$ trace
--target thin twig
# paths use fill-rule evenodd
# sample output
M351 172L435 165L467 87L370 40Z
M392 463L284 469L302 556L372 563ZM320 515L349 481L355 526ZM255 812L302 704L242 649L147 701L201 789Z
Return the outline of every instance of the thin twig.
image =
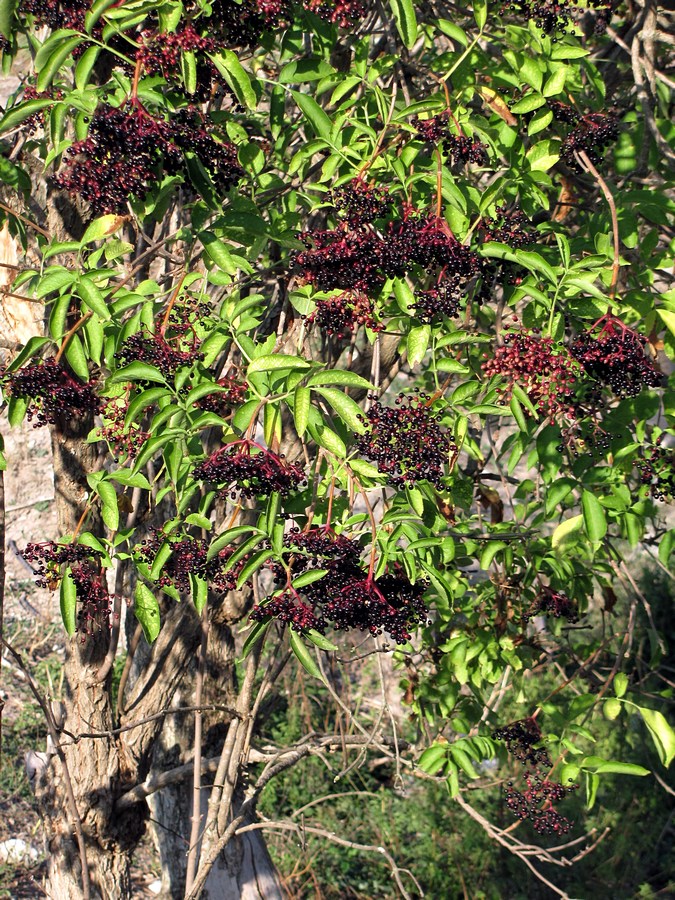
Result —
M82 890L83 900L91 900L91 884L81 817L78 811L68 765L65 754L61 745L57 728L50 708L39 689L29 670L25 665L21 656L3 637L2 643L25 675L31 690L44 715L49 733L51 739L62 766L67 800L78 845L82 872Z
M606 199L609 207L612 222L613 238L613 264L612 279L610 287L610 299L614 300L619 277L620 261L620 244L618 218L616 206L613 196L607 184L591 161L587 153L583 150L575 151L575 156L582 165L595 179Z

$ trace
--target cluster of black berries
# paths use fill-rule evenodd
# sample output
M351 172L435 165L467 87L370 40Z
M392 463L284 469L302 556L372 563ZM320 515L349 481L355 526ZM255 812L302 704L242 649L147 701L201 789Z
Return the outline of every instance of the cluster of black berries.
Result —
M179 368L192 365L195 361L201 358L199 354L174 350L161 335L137 332L126 339L115 354L114 358L120 365L124 366L136 361L144 362L157 368L167 380L172 379Z
M276 493L286 496L292 491L296 490L306 482L306 477L301 467L286 462L284 458L250 440L240 440L216 451L206 460L194 469L194 477L198 480L220 486L222 496L261 497Z
M92 117L87 138L76 142L68 149L65 170L56 177L57 185L72 194L77 194L90 204L94 215L106 213L125 213L129 198L143 199L164 173L175 174L184 168L186 153L194 154L208 172L215 186L224 191L237 182L244 172L238 161L236 148L229 142L216 140L208 130L202 115L195 109L181 110L170 122L153 116L137 101L129 101L123 107L100 106Z
M84 641L87 637L110 627L111 598L109 594L104 571L101 566L102 553L94 549L79 544L59 544L52 541L47 541L37 544L28 544L22 554L25 560L32 565L36 576L36 584L40 587L56 590L64 577L70 577L74 582L79 603L77 614L77 629ZM64 567L70 567L70 573L64 576Z
M29 543L21 554L26 561L31 564L36 576L36 585L43 588L54 589L59 585L63 575L62 566L72 566L87 561L101 561L103 554L98 551L80 544L60 544L53 541L45 541L40 543Z
M448 128L450 117L450 113L446 111L435 116L423 120L416 116L411 119L410 123L424 141L430 143L437 144L444 140L448 137Z
M570 351L588 377L610 388L617 397L636 397L644 387L658 387L662 381L662 376L645 353L646 339L614 318L608 317L597 335L593 334L594 329L581 335L571 346Z
M304 8L324 19L342 28L350 28L358 21L363 18L366 12L366 5L360 0L304 0Z
M614 114L590 113L581 117L571 132L567 135L562 144L561 151L561 156L572 168L579 168L575 154L581 151L585 152L593 164L601 162L605 148L617 139L619 131L619 120Z
M438 418L427 405L427 396L419 394L407 397L402 394L395 399L396 407L384 407L378 400L361 419L366 428L366 432L358 437L357 446L360 453L375 462L379 471L387 475L389 483L395 486L413 485L419 481L428 481L440 488L449 456L453 446L439 425Z
M488 148L483 142L476 138L471 138L463 135L450 135L444 140L443 148L447 156L452 158L453 165L463 165L468 163L472 163L478 165L486 165L489 160Z
M521 762L536 766L540 765L550 767L552 762L546 749L537 745L542 743L543 737L539 726L534 718L529 717L522 720L515 721L495 730L491 736L496 740L500 740L506 743L508 753Z
M91 6L91 0L20 0L18 11L20 15L29 15L34 16L36 24L48 26L52 30L67 28L81 32L85 32L85 17Z
M575 784L566 787L558 783L550 781L537 773L526 773L527 790L521 792L513 787L513 783L509 782L505 790L505 803L518 820L529 820L537 833L561 835L567 834L572 829L572 823L558 812L553 804L562 801L579 787Z
M83 383L74 377L53 358L24 366L16 371L4 374L3 380L9 394L14 397L26 398L31 401L28 407L27 416L29 420L36 419L34 427L56 423L57 417L66 416L82 418L97 413L100 407L100 400L90 383Z
M554 41L558 37L570 31L576 19L590 15L593 20L593 29L597 34L601 34L609 23L616 0L590 0L582 5L568 0L511 0L503 9L507 9L522 17L527 21L533 21L542 32L551 36Z
M198 400L196 405L201 409L212 412L224 418L231 414L232 410L243 402L248 389L248 383L239 381L234 376L225 376L216 382L223 390L214 392L205 396Z
M415 301L412 305L415 315L420 321L430 323L445 317L451 318L457 316L462 301L466 295L466 279L456 274L445 277L433 288L415 292Z
M384 217L389 213L393 202L386 189L370 185L362 179L358 178L343 186L335 189L331 193L331 199L334 206L344 217L351 228L356 228L361 225L370 224L375 220Z
M579 365L563 346L555 344L551 338L523 330L505 335L504 344L496 349L492 358L485 361L482 367L487 376L499 375L507 380L508 386L500 391L506 398L510 397L514 385L519 385L542 414L548 416L552 421L560 414L572 415L571 394L579 375Z
M386 279L380 264L383 240L374 230L351 231L344 227L330 231L318 231L300 235L300 239L307 249L293 254L291 258L294 265L302 270L301 278L323 292L334 290L371 292L379 289Z
M190 294L185 294L179 297L171 309L169 314L167 331L173 336L188 336L191 349L194 349L198 341L197 328L204 325L213 312L213 304L207 300Z
M563 618L572 624L579 622L579 613L576 603L563 592L556 591L549 586L545 586L538 593L531 607L523 617L525 624L538 614L549 614L556 618Z
M276 585L285 585L279 594L253 609L250 618L260 621L270 618L277 618L299 632L315 629L323 634L329 627L342 631L357 629L375 636L385 632L399 644L409 641L413 627L427 620L428 610L422 599L427 586L426 582L411 583L403 573L397 570L375 579L360 566L360 544L325 527L301 532L296 528L284 537L284 545L289 550L288 569L278 564L272 566ZM305 572L318 569L326 571L322 577L298 590L292 588L292 579Z
M325 297L317 298L315 311L307 317L307 323L311 325L316 324L327 334L339 338L346 336L360 326L364 326L374 331L380 331L384 326L376 317L374 301L366 294L358 290L353 290Z
M245 558L228 570L228 562L234 551L233 547L225 547L208 560L209 541L186 534L168 536L158 529L152 529L149 534L136 549L137 557L151 569L161 547L168 542L171 548L171 554L164 565L156 583L162 588L171 587L180 593L187 594L191 589L190 575L199 577L208 583L211 588L218 592L224 593L235 589L238 575L246 561Z
M381 253L381 267L388 276L402 276L415 264L428 272L437 268L443 269L443 275L454 275L468 278L480 272L480 261L477 255L457 240L445 220L439 216L423 216L415 210L406 210L404 218L390 223Z
M136 55L136 61L140 63L146 75L160 74L167 82L173 83L181 80L181 62L183 54L189 52L194 53L196 64L196 95L203 100L209 99L213 84L221 82L221 75L206 54L217 52L219 48L218 42L211 37L197 33L192 23L188 23L181 29L173 33L147 32L142 35L143 42Z
M148 432L143 431L139 425L133 422L127 425L125 421L129 401L124 397L119 396L106 399L101 408L102 423L96 432L99 440L106 441L110 446L116 462L122 459L130 460L134 458L150 435Z
M530 221L524 213L518 208L510 210L502 206L496 208L495 217L483 217L478 226L486 241L494 241L506 244L514 248L522 247L533 242L537 233L528 228Z
M568 787L549 780L546 771L552 765L547 749L536 745L542 744L542 734L538 724L533 716L522 720L516 721L496 730L493 734L493 739L506 741L508 752L523 764L533 766L532 771L526 771L524 776L527 787L524 791L517 790L512 781L508 782L505 791L505 801L507 806L517 819L530 821L536 831L540 834L566 834L572 828L572 823L558 812L554 804L560 802L579 787L575 783Z
M672 447L668 448L658 443L647 447L642 450L642 457L635 463L640 473L641 484L646 487L650 496L657 500L666 501L675 499L675 452Z

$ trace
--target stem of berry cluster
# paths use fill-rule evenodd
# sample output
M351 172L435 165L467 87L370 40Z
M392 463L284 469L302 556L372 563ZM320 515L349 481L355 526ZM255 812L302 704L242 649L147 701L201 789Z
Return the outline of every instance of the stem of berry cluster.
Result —
M73 336L91 317L93 313L89 312L81 316L63 337L61 344L55 358L55 362L58 363L66 349L68 344Z
M167 328L170 315L179 295L188 272L184 271L173 293L172 294L166 309L159 331L160 335L163 339Z

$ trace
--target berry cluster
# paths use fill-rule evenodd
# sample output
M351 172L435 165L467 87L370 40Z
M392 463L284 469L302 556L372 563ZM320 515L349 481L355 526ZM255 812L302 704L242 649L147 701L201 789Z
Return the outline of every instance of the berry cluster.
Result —
M68 149L65 170L56 177L57 185L72 194L77 194L89 203L94 214L126 213L129 198L143 199L152 185L158 182L163 173L175 174L184 168L186 153L194 154L202 164L219 190L228 190L243 174L234 145L216 140L207 130L203 117L195 109L183 110L170 122L151 116L138 101L131 101L120 107L100 106L92 117L87 138L76 142Z
M331 193L332 204L344 217L348 224L352 228L371 223L375 220L386 216L389 212L393 202L386 189L370 185L358 177L342 187L334 189Z
M522 247L533 242L536 234L533 230L527 228L530 222L526 215L518 208L511 210L499 205L495 212L495 217L486 217L480 220L479 227L486 241L494 241L506 244L514 248Z
M666 448L658 443L643 449L641 458L636 464L639 471L642 485L646 486L649 495L657 500L666 501L675 499L675 453L672 448Z
M528 21L532 21L546 34L550 34L555 42L556 37L569 32L576 19L581 15L586 15L592 11L594 29L596 33L601 34L609 23L616 0L588 0L583 5L569 0L512 0L502 9L508 9Z
M304 8L337 26L344 28L350 28L359 20L363 18L367 9L361 0L304 0Z
M584 150L593 164L601 162L605 148L617 139L619 131L619 120L614 114L590 113L579 118L574 128L563 141L561 149L561 156L572 168L579 168L575 154Z
M540 765L550 767L552 762L546 749L538 746L544 740L539 726L534 718L529 717L508 724L494 731L492 735L494 739L506 742L508 752L521 762L536 766Z
M489 160L488 148L483 142L476 138L471 138L463 135L450 135L444 140L443 148L447 156L451 157L454 165L463 165L468 163L472 163L478 165L486 165Z
M101 561L103 554L91 548L78 544L59 544L53 541L46 541L39 543L29 543L22 553L23 558L32 565L36 579L36 585L43 588L54 589L58 587L63 576L61 566L72 566L87 561Z
M482 367L487 376L499 375L506 379L508 387L500 390L503 396L509 397L515 385L519 385L538 409L553 421L558 414L571 414L571 393L579 375L579 365L564 347L555 344L551 338L522 330L505 336L503 345L496 349L493 357L484 362Z
M64 577L70 577L74 582L79 603L77 615L77 631L83 635L82 640L110 626L111 598L108 592L104 570L101 568L102 553L86 546L75 544L57 544L51 540L36 544L28 544L22 554L25 560L33 565L37 586L53 590L57 589ZM63 567L70 567L70 573L65 575Z
M19 7L19 14L34 16L37 25L45 25L54 30L65 28L73 29L85 33L85 17L91 6L91 0L20 0Z
M172 587L180 593L187 594L191 589L190 576L197 576L208 582L209 586L218 592L224 593L235 589L238 575L246 561L245 558L231 568L227 568L229 560L235 550L231 547L225 547L208 560L209 541L185 534L168 536L158 529L152 529L149 534L136 549L137 557L151 569L161 547L167 542L171 545L171 553L156 582L160 588Z
M513 787L513 783L509 782L505 790L505 803L518 820L529 820L537 833L563 835L568 833L572 827L572 823L555 809L553 804L561 801L578 788L576 784L566 787L556 782L552 782L536 773L526 773L527 790L521 792Z
M24 85L23 100L25 102L38 99L62 100L64 96L63 92L58 89L52 89L45 91L38 91L34 85L28 84ZM23 120L22 126L30 136L39 128L45 128L45 111L41 110Z
M167 380L172 379L179 368L192 365L200 356L194 353L178 351L171 348L162 336L154 334L137 332L125 340L113 357L120 365L124 366L136 361L144 362L157 368Z
M342 631L357 629L375 636L386 632L398 643L405 643L411 637L411 629L427 619L428 611L422 599L427 586L425 581L414 585L398 570L375 579L363 570L359 562L361 549L357 543L324 527L300 532L294 528L284 539L284 545L290 552L286 567L276 564L272 567L276 584L286 586L263 605L254 607L250 618L260 621L274 617L300 632L315 629L324 634L328 627ZM325 574L318 580L297 590L292 587L292 579L305 572L317 569L325 570Z
M258 44L263 33L276 27L283 20L291 20L290 5L283 0L214 0L211 4L211 16L202 20L207 27L207 33L221 45L247 47L253 47Z
M108 442L112 450L115 460L125 459L130 460L134 458L150 435L148 432L143 431L137 423L126 425L125 419L128 408L128 400L123 397L118 396L107 398L101 408L102 424L96 432L99 439Z
M261 497L276 493L286 496L304 484L306 480L304 472L299 466L287 463L284 458L264 448L250 440L240 440L216 451L206 460L194 469L194 477L198 480L220 486L222 496Z
M636 397L644 387L658 387L662 381L662 376L645 353L646 339L614 318L607 316L597 336L593 335L594 328L580 336L572 345L570 349L572 354L579 363L588 377L610 388L617 397Z
M184 53L189 52L195 54L196 66L196 95L205 101L210 95L213 83L220 83L221 79L218 71L206 54L218 51L218 42L211 37L199 34L190 22L175 33L147 32L142 35L143 42L136 55L136 61L140 63L146 75L160 74L168 83L178 82L181 75L181 61Z
M197 401L197 406L204 410L213 412L223 418L231 414L233 408L241 404L245 398L248 388L248 383L238 381L235 377L225 376L216 382L223 390L208 394Z
M411 119L410 123L424 141L433 144L437 144L444 140L448 137L448 126L450 118L450 113L446 111L435 116L423 120L416 116Z
M564 593L556 591L548 586L544 586L537 595L531 607L523 617L523 621L526 623L538 614L549 614L556 618L563 618L572 623L579 622L579 613L575 602Z
M466 295L466 280L459 275L454 274L443 279L432 289L415 292L415 301L412 306L416 316L420 321L430 323L445 317L452 318L458 314L462 300Z
M376 318L374 302L368 295L360 291L344 291L338 294L316 299L316 310L306 319L309 325L317 324L326 334L340 338L345 336L362 325L367 327L373 331L380 331L384 326Z
M75 378L53 358L27 365L14 372L6 373L3 378L9 394L14 397L28 398L30 402L27 412L28 420L36 419L34 427L55 423L58 417L64 415L82 417L99 412L100 400L90 383L83 383Z
M441 488L445 468L453 446L439 425L438 418L427 405L427 397L419 394L406 397L402 394L396 399L394 408L384 407L378 400L361 419L367 430L357 440L358 450L369 459L375 462L380 472L388 476L389 483L395 486L413 485L419 481L425 480Z
M340 290L345 291L361 291L367 293L378 290L384 282L385 277L380 264L383 242L377 233L371 230L351 231L342 226L332 231L318 231L300 235L300 239L307 249L293 254L292 259L293 264L302 269L302 279L322 291Z

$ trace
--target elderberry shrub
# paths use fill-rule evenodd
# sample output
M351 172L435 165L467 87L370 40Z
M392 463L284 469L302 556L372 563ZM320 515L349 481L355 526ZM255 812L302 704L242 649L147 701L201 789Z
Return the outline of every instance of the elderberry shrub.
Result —
M386 189L370 185L361 179L354 179L353 181L341 187L334 189L331 193L331 199L334 206L343 216L351 228L357 228L362 225L371 223L375 220L385 217L389 213L393 202Z
M412 305L415 316L423 322L431 323L444 317L453 318L459 313L461 302L466 297L466 280L459 275L451 275L444 278L433 288L415 292L415 301Z
M83 383L74 377L53 358L24 366L14 372L4 374L3 380L9 394L13 397L25 398L30 401L27 411L27 417L30 421L35 417L35 427L56 423L58 416L68 415L72 417L81 418L98 413L100 406L100 400L90 383Z
M570 352L580 364L585 374L590 378L608 387L617 397L635 397L646 387L657 387L662 383L663 377L645 353L646 339L616 319L608 316L597 336L593 336L593 329L581 335L571 346Z
M428 396L420 394L407 397L401 393L396 399L394 408L383 406L379 401L375 401L369 411L360 419L366 427L366 432L357 438L357 447L360 453L375 462L379 471L388 476L389 483L395 486L412 486L419 481L427 481L440 488L450 453L454 447L440 427L438 418L427 405Z
M598 164L602 159L604 150L617 139L619 131L619 120L614 114L590 113L581 118L564 140L561 147L561 157L573 168L580 168L575 154L581 151L585 152L593 164Z
M493 739L506 742L508 753L521 762L528 763L533 766L541 765L550 767L552 765L547 749L535 746L543 742L543 737L539 726L534 718L530 717L513 722L495 730L492 735Z
M136 361L147 363L157 368L167 380L171 380L179 368L192 365L196 361L203 357L199 354L179 351L172 348L161 335L138 332L126 339L114 355L115 361L124 366Z
M373 230L361 231L349 231L344 225L333 231L319 231L298 235L307 250L292 253L291 260L294 265L302 270L301 278L322 291L340 290L345 291L360 291L367 294L380 288L386 279L380 267L383 241Z
M531 607L522 617L525 624L538 614L549 614L556 618L563 618L572 624L579 622L579 612L575 602L562 592L556 591L549 586L545 586L538 593Z
M302 469L298 466L286 462L284 458L250 440L244 439L231 444L216 451L206 460L194 469L194 477L198 480L220 486L220 496L264 497L276 492L284 496L304 485L306 478Z
M556 345L551 337L543 337L535 332L521 331L505 335L503 344L494 351L494 356L481 365L487 377L498 375L507 380L507 387L499 390L508 400L516 384L523 389L535 407L553 422L558 415L565 414L572 416L571 407L572 392L579 376L580 368L577 362L561 344Z
M213 590L223 593L236 589L238 575L246 561L246 557L228 570L228 562L235 550L230 546L222 549L208 560L209 541L185 533L168 536L159 529L153 529L136 549L136 556L151 569L161 547L166 543L170 544L171 552L156 582L162 588L171 587L183 594L191 593L191 576L197 576L206 581Z

